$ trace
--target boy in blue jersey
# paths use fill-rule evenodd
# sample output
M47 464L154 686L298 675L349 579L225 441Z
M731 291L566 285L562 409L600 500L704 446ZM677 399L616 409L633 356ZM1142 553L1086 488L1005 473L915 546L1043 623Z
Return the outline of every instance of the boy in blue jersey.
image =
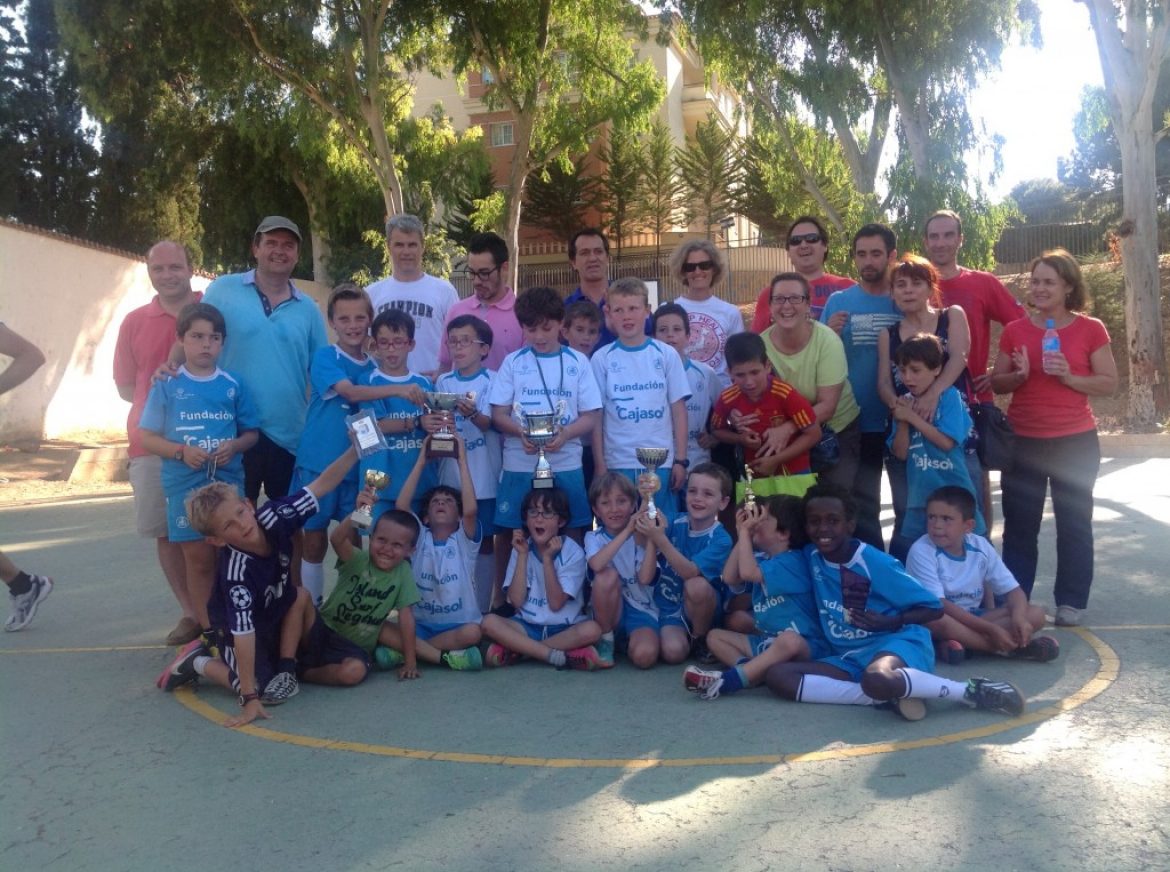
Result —
M381 513L395 504L397 494L410 472L422 448L426 435L442 426L443 414L426 414L423 403L399 396L363 402L362 407L372 409L390 449L361 459L359 478L363 480L368 470L377 469L389 475L389 486L381 492L372 512L375 522ZM391 308L380 313L373 322L371 332L375 344L378 369L364 377L366 384L375 387L397 386L401 387L416 386L421 391L433 390L432 383L424 376L412 373L407 369L407 358L415 344L413 318L403 310ZM436 483L437 477L433 462L425 466L419 485L424 491Z
M227 481L242 492L244 481L242 453L257 442L259 421L253 405L237 379L217 366L226 333L225 320L217 308L204 303L194 303L184 308L177 319L177 334L187 360L174 377L156 382L150 390L140 421L142 443L145 449L162 457L162 484L167 503L168 540L180 543L186 567L187 582L196 616L205 632L210 628L207 606L214 582L215 552L199 532L191 528L184 503L187 493L211 481Z
M687 352L690 335L690 323L685 309L676 303L665 303L658 308L652 317L652 334L660 341L676 349L683 361L691 395L686 399L687 425L687 449L686 458L691 468L711 460L711 448L717 443L709 428L711 410L721 391L721 384L713 369L705 363L691 359Z
M413 636L418 658L434 665L445 664L454 670L477 670L483 667L478 646L481 636L481 616L473 583L475 562L481 539L475 490L468 465L466 445L461 437L456 434L461 491L445 485L435 486L422 496L421 534L413 554L412 565L419 599L413 606ZM403 649L408 627L388 622L383 628L382 644L388 651L376 651L380 667L402 662L395 654ZM398 494L396 508L401 511L409 511L425 462L424 454L420 453L410 474ZM424 448L431 443L428 435Z
M731 587L750 583L755 629L751 634L716 628L708 632L706 640L711 653L729 668L723 671L707 671L691 665L684 672L684 687L708 701L761 683L769 667L780 662L822 658L832 653L821 632L807 561L801 549L804 543L803 515L799 498L785 495L769 497L746 505L737 512L737 541L724 569L723 582Z
M888 442L892 455L906 462L906 505L896 512L903 518L899 529L895 529L889 552L900 560L905 560L909 547L926 532L926 503L928 495L939 486L954 485L976 492L965 459L964 446L973 425L961 395L953 386L942 392L931 420L924 419L914 410L914 402L926 392L938 377L943 367L943 351L938 336L922 333L900 344L893 355L899 376L910 392L897 399L892 411L894 423ZM976 510L974 533L983 536L988 533L981 511Z
M198 489L187 498L186 507L193 527L219 550L214 593L208 605L212 623L222 643L222 660L215 658L199 638L184 648L159 677L156 685L167 692L203 676L239 694L241 714L226 721L225 726L240 726L269 716L264 706L281 704L299 692L298 677L312 683L348 686L364 681L370 663L362 648L326 626L304 588L294 585L291 575L294 540L303 523L317 511L317 494L326 495L339 485L357 458L351 447L331 464L320 477L289 496L271 500L258 510L232 486L217 482Z
M447 324L447 345L454 369L436 379L436 391L460 394L474 393L473 399L460 401L454 415L454 429L463 439L467 454L467 463L477 500L477 515L482 537L481 556L487 565L482 572L477 561L472 564L476 577L476 596L480 613L486 613L500 592L492 569L495 503L502 462L500 437L491 424L490 388L494 375L483 363L494 341L491 326L477 316L459 315ZM457 490L460 486L458 460L445 457L439 464L439 482Z
M645 323L649 314L648 291L644 283L634 278L623 278L613 283L606 292L608 319L618 339L594 352L591 363L603 401L602 439L593 446L596 475L612 469L636 481L643 470L636 456L637 448L659 448L667 450L666 464L653 471L659 478L660 490L654 501L669 519L676 515L675 494L685 479L688 465L686 400L691 393L682 361L675 349L645 335Z
M952 698L969 706L1020 716L1024 710L1024 696L1012 684L978 677L961 683L932 674L934 653L927 624L943 616L941 602L905 571L901 563L878 549L852 538L856 524L853 502L847 493L829 484L818 484L808 491L803 499L806 531L811 544L806 548L822 629L834 654L816 661L780 663L769 668L764 679L771 690L784 698L802 702L871 705L886 703L906 720L919 720L926 715L925 699Z
M686 512L668 524L660 512L653 520L645 512L637 517L634 530L647 538L646 554L639 567L639 581L644 584L655 583L655 600L659 613L659 633L662 661L672 664L680 663L693 651L698 658L709 656L703 640L729 598L729 591L719 578L732 547L731 537L718 520L719 513L728 505L732 490L731 478L724 468L707 462L690 471L686 483Z
M360 402L397 397L417 404L423 401L423 390L415 384L370 386L363 382L378 367L365 352L373 310L368 295L354 283L346 282L336 286L327 300L327 318L336 336L336 343L317 350L309 366L310 402L297 454L291 489L295 491L318 476L351 443L345 418L358 411ZM358 469L353 468L339 488L320 499L320 511L305 523L301 569L302 583L318 606L322 602L324 582L324 560L327 548L327 534L331 521L340 521L349 516L359 489Z
M522 501L531 487L538 449L529 441L514 411L514 404L533 414L554 414L561 408L558 433L545 447L545 453L554 475L555 486L569 496L568 535L580 544L585 529L593 523L584 483L581 437L592 430L600 417L601 397L587 356L560 343L559 338L565 307L559 292L543 286L524 290L516 299L515 314L520 324L525 345L505 358L491 386L492 423L503 436L503 469L497 494L496 517L497 536L496 547L498 574L501 578L513 532L522 526Z

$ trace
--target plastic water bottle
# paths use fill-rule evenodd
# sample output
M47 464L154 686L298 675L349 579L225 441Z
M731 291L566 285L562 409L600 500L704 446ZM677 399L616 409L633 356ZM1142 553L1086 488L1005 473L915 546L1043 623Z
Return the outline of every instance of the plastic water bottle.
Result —
M1060 338L1055 326L1055 319L1047 319L1041 345L1042 351L1042 368L1045 373L1051 374L1052 370L1051 363L1053 355L1058 355L1061 351Z

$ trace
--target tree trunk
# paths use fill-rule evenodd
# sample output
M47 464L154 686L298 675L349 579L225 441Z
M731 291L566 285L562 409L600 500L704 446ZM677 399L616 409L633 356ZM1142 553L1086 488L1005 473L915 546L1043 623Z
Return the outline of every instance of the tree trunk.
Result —
M519 232L525 184L531 168L528 162L532 137L532 120L529 114L514 111L514 148L509 167L509 185L504 230L504 237L509 251L508 286L518 291L518 260Z
M313 268L313 277L315 281L332 285L327 268L327 263L332 250L328 234L321 221L323 211L318 204L303 173L298 167L290 166L290 176L306 205L309 221L309 228L308 240L312 250Z

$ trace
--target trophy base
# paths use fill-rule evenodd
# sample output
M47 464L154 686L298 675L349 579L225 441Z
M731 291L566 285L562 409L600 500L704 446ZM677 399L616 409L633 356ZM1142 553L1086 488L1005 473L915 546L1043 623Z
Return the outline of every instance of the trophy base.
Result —
M358 509L351 513L349 517L352 524L362 529L367 529L372 525L373 521L372 514L368 511L362 509Z
M532 480L532 489L537 490L541 490L554 488L556 483L554 477L540 477L534 476Z
M427 459L440 459L457 458L458 454L457 446L453 439L438 439L433 435L427 453Z

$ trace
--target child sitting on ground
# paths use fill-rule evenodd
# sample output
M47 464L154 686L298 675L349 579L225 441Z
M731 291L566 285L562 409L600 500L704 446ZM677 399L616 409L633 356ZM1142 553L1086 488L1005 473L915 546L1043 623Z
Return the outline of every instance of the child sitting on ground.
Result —
M610 471L595 479L589 491L589 499L601 527L585 534L585 552L591 574L591 606L602 635L596 646L602 665L613 666L614 629L619 628L628 642L627 652L631 661L640 668L648 668L657 662L659 652L658 613L651 584L639 582L638 569L645 553L645 539L634 531L638 496L633 483L621 473Z
M819 659L832 653L822 634L806 558L801 550L805 540L800 499L789 496L775 496L747 504L737 512L737 541L723 571L723 582L732 588L741 583L750 583L755 632L748 634L713 628L705 638L711 653L729 668L723 671L706 671L691 665L684 672L684 687L708 700L760 684L769 666L786 661Z
M511 555L505 576L504 590L515 615L506 618L494 613L483 617L482 632L493 641L486 654L487 666L510 666L524 656L548 663L559 669L593 670L601 666L594 644L601 635L599 624L584 614L583 591L586 573L586 559L580 545L563 535L569 520L568 496L558 488L547 489L530 489L524 497L521 507L524 529L514 530Z
M908 572L943 602L944 616L927 625L941 657L952 665L963 661L967 650L1003 654L1009 657L1047 662L1059 656L1059 644L1054 637L1034 635L1047 621L1043 607L1029 603L1018 583L986 537L974 535L976 502L971 490L951 484L932 491L926 501L926 534L911 546L906 565ZM987 588L1004 604L983 609Z
M219 549L214 592L208 606L213 629L219 633L223 660L215 659L201 638L184 647L159 677L157 685L167 692L203 676L238 693L242 712L224 723L231 728L270 716L263 706L281 704L299 692L298 675L307 682L331 685L356 685L365 679L370 663L363 650L325 625L304 588L293 585L290 572L294 537L307 518L317 511L317 494L327 494L340 484L357 457L352 447L328 466L321 476L287 497L270 500L258 511L228 483L214 482L189 494L185 507L193 527Z

